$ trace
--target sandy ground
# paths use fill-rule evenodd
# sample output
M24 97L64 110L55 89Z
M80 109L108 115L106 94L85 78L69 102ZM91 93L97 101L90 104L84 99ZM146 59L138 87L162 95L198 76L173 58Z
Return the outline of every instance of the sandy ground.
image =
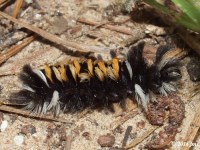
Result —
M159 27L150 23L146 19L143 23L134 21L126 14L115 12L111 11L108 6L114 6L115 3L111 0L56 0L40 1L38 0L36 4L25 7L20 14L18 18L33 25L41 28L64 39L75 41L89 45L104 46L119 49L121 53L125 53L128 47L124 48L128 44L143 40L149 45L156 47L161 44L168 42L175 44L174 37L165 32L166 27ZM132 130L128 139L128 143L141 136L152 127L145 117L143 112L139 109L139 114L131 118L113 131L110 126L114 121L121 117L115 117L112 113L105 110L91 112L79 118L78 114L71 115L69 114L62 114L60 117L68 123L52 121L46 121L43 119L36 119L19 115L4 112L0 112L0 123L2 129L2 123L8 122L6 129L0 132L0 150L27 149L32 149L36 150L62 149L83 150L94 150L121 149L122 143L127 127L131 126ZM0 66L0 73L5 76L0 76L0 83L3 87L1 97L7 97L12 92L19 90L18 86L19 82L17 75L24 64L29 63L33 68L38 68L45 64L53 64L68 59L73 59L75 56L70 56L61 51L58 47L42 39L38 39L33 42L16 55L12 57ZM191 122L194 115L199 104L200 92L200 87L199 82L192 82L189 77L186 68L187 63L191 60L188 55L182 62L184 64L181 70L183 75L178 87L178 93L186 105L185 117L178 133L175 141L183 141ZM86 18L103 24L109 23L121 26L131 30L135 34L131 36L106 29L87 25L77 22L77 18ZM114 145L110 148L107 147L103 148L97 143L99 136L109 134L115 137ZM19 31L19 26L12 36L0 44L4 45L7 40L17 39L26 34ZM144 149L144 145L151 139L152 135L133 148L131 149ZM180 147L174 145L171 149L180 149ZM200 144L200 139L198 136L195 142ZM101 54L105 59L110 56ZM1 21L7 24L10 23L2 19ZM6 9L7 13L11 8ZM198 146L193 149L200 149ZM6 33L10 31L2 30ZM1 51L6 51L6 49L1 49ZM155 131L157 133L160 129Z

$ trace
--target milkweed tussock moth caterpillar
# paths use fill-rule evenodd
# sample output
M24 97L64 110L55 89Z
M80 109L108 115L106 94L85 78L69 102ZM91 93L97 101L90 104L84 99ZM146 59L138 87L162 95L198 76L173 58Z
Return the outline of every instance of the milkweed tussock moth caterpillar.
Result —
M25 65L20 73L19 77L23 85L23 89L16 93L11 94L10 100L16 105L20 104L29 110L41 114L45 114L52 111L57 116L61 111L75 113L73 112L81 111L87 108L94 109L100 107L112 108L112 104L117 103L123 108L124 108L125 99L128 97L135 100L147 110L147 105L149 101L149 93L153 92L165 95L176 90L175 86L170 82L178 80L181 76L177 63L179 56L182 51L179 49L173 49L168 46L162 46L158 48L154 64L148 66L142 54L143 53L144 43L139 43L138 45L131 48L128 53L126 60L120 60L116 57L109 61L104 61L100 60L92 61L91 59L81 60L75 60L67 64L61 64L54 66L45 65L43 69L32 69L29 65Z

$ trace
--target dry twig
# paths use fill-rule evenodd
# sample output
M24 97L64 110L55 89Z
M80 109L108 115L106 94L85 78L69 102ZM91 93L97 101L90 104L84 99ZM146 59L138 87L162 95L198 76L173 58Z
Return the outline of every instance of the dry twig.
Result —
M128 29L123 27L115 26L107 24L100 24L96 22L89 20L88 20L84 18L79 18L77 21L81 23L82 23L95 26L100 27L101 27L114 31L125 34L129 35L133 35L132 31Z
M30 64L36 61L36 60L40 60L45 58L45 56L50 55L52 59L52 60L56 60L61 54L57 52L55 52L49 49L45 49L47 50L40 50L32 52L32 53L24 58L18 59L14 62L16 63L9 63L4 66L0 67L0 76L11 75L19 73L22 70L20 70L24 65L25 64Z
M7 50L7 52L0 54L0 64L6 61L7 59L16 54L20 51L26 46L32 42L36 37L36 35L32 35L34 36L30 36L23 40L22 43L21 43L18 45L16 45Z
M54 118L53 116L49 116L45 115L47 116L41 116L40 114L40 116L33 113L30 113L30 111L23 110L21 109L17 109L13 107L4 105L5 104L1 104L0 106L0 110L3 111L5 111L11 113L19 114L23 116L33 117L34 118L46 120L56 121L59 122L72 124L70 122L66 122L68 121L62 118Z
M189 128L188 129L187 133L185 137L184 142L192 142L194 140L197 133L200 127L200 116L199 118L200 114L200 103L197 109L197 111L194 117L192 122L191 123ZM191 148L188 146L184 146L180 149L184 150L188 150Z
M8 15L7 14L0 11L0 16L2 16L17 24L30 30L35 33L36 33L42 37L50 41L59 45L61 45L69 49L70 48L76 49L77 50L81 52L88 53L88 52L105 53L109 53L109 52L111 49L107 47L102 47L92 46L84 45L83 43L79 43L65 40L62 39L57 36L54 35L39 28L29 25L29 24L16 19ZM67 51L69 51L68 49Z
M15 5L12 16L15 18L16 18L18 14L23 3L23 0L16 0Z
M2 4L8 0L0 0L0 4Z
M67 137L66 146L66 150L71 150L71 146L73 139L72 135L68 135Z
M116 120L111 123L110 126L111 130L113 130L117 128L117 127L125 122L131 118L136 116L136 115L140 113L136 110L137 111L132 111L128 113L124 116L123 116Z
M122 142L122 147L125 147L131 132L132 128L132 126L128 126L125 133L124 138Z

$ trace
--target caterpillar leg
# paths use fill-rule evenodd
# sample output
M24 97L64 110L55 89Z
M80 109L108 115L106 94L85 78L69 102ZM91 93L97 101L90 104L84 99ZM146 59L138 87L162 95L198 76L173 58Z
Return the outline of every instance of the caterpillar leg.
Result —
M121 103L114 103L113 102L112 107L114 111L114 116L118 116L122 114L123 112L123 110L120 104Z
M125 108L126 106L126 111L129 112L136 108L137 107L136 103L132 102L134 101L128 98L125 100L125 106L126 104Z
M91 109L89 108L87 108L85 109L78 114L78 118L82 118L83 117L91 111Z

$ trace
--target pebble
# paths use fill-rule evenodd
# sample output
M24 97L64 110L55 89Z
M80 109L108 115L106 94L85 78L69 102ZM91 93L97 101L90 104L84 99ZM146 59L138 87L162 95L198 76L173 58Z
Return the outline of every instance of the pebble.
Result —
M98 144L102 146L103 147L112 147L114 145L115 141L115 137L109 134L105 135L103 135L98 138Z
M14 137L14 141L16 145L21 146L22 145L24 141L24 137L21 135L17 135Z
M26 125L21 128L21 133L25 134L26 135L30 133L31 134L32 134L36 133L36 129L35 126L31 125Z
M0 128L1 132L5 131L5 130L8 126L8 122L9 121L5 120L3 121L2 122Z
M136 124L139 129L143 129L145 127L145 123L142 119L141 121L136 123Z
M37 20L41 20L42 19L42 15L40 14L35 14L35 19Z
M147 25L146 28L145 33L148 34L153 34L158 36L165 35L166 35L166 32L164 28L152 25Z
M81 135L87 139L85 140L91 140L92 139L89 132L85 132Z

